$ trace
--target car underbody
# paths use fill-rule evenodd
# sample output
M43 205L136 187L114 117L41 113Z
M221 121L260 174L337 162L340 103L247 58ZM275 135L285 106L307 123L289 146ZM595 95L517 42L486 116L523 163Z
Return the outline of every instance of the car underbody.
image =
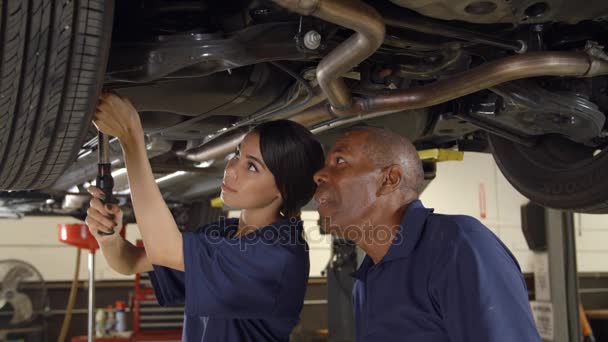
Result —
M345 127L363 124L389 128L412 140L418 149L442 148L492 153L503 173L515 188L534 201L550 207L594 213L608 212L608 183L603 176L608 168L606 118L608 107L608 59L604 48L608 31L608 2L588 1L584 6L568 0L412 1L282 0L268 1L137 1L115 2L110 47L103 89L129 98L138 109L146 134L148 154L160 188L175 214L217 195L227 159L251 126L269 120L287 118L308 126L328 147ZM10 191L0 195L5 217L25 214L65 214L82 217L89 198L83 190L95 178L97 141L95 128L89 125L83 142L74 160L51 185L37 191ZM110 144L117 197L129 207L129 189L119 143L115 138ZM425 160L426 180L434 178L435 164ZM19 189L16 182L3 188Z

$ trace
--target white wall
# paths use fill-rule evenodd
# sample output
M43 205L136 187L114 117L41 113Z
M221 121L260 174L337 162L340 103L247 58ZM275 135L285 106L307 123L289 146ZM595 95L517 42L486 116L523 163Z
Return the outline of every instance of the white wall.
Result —
M73 279L76 257L76 248L59 242L57 230L58 224L67 223L82 223L71 217L27 217L21 220L5 219L0 219L0 260L11 259L19 259L30 263L40 271L44 279L48 281L65 281ZM305 225L306 237L310 247L311 269L310 276L321 276L321 272L329 260L331 238L327 235L320 235L317 225L318 215L316 211L306 211L302 215ZM102 254L98 250L96 257L96 280L111 280L134 279L134 276L124 276L112 270L107 264ZM82 250L79 279L87 280L87 259L88 251ZM141 237L136 225L127 225L126 238L133 243ZM238 216L238 212L231 212L231 217Z
M521 230L520 206L528 201L515 191L499 171L490 154L466 153L464 162L439 162L437 178L431 183L422 196L422 200L427 207L434 207L438 213L471 215L479 219L502 239L515 255L524 272L533 272L533 253L528 249ZM57 223L76 223L75 219L68 217L29 217L21 220L0 220L0 260L12 258L26 260L39 269L47 280L68 280L72 279L75 257L75 248L58 242L57 233ZM579 272L608 272L608 215L585 215L575 214ZM311 268L311 276L320 276L330 257L330 236L320 234L317 225L317 212L303 212L306 235L310 246ZM100 280L119 279L130 279L111 270L98 252L96 277ZM135 224L127 227L127 238L133 242L140 236ZM481 214L480 190L482 186L485 191L485 218ZM86 252L83 252L80 279L86 279ZM232 211L231 216L239 214Z
M458 162L444 162L438 164L437 178L431 183L421 197L426 206L435 208L436 212L450 214L464 214L476 217L493 231L510 249L518 260L524 272L533 272L533 254L528 248L521 229L521 221L520 206L528 202L526 198L519 194L509 183L499 170L491 155L479 153L466 153L464 161ZM597 215L575 214L576 238L578 266L580 272L608 272L608 215ZM485 190L486 206L486 218L482 217L480 210L481 201L479 193L482 186Z
M11 259L19 259L30 263L40 271L44 279L48 281L61 281L73 279L76 257L76 248L59 242L57 230L57 225L63 223L81 223L72 217L27 217L21 220L5 219L0 219L0 260ZM99 250L96 254L96 280L123 279L134 279L134 276L123 276L112 270L107 264ZM87 269L87 261L88 251L83 250L81 256L79 280L86 280L88 276ZM133 242L140 237L135 225L127 227L126 235L128 240Z

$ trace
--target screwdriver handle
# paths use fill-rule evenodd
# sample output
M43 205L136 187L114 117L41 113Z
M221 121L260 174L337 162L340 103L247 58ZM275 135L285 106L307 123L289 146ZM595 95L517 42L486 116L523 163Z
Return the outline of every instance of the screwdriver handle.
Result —
M115 204L119 202L112 196L114 184L113 178L111 174L111 164L109 161L109 148L108 137L101 132L98 132L98 171L96 179L96 186L103 191L104 195L103 204ZM98 235L110 235L114 234L114 231L106 232L98 230Z
M103 191L104 195L103 204L115 204L119 202L113 196L112 191L113 193L114 182L113 178L111 174L111 164L98 164L98 174L96 180L96 186Z

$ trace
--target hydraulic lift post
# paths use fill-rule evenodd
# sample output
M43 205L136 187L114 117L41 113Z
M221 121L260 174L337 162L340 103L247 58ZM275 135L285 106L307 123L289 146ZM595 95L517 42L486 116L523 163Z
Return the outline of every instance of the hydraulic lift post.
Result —
M553 342L559 342L582 341L579 312L578 278L575 239L575 231L573 213L550 209L546 209L545 214L547 233L547 247L549 262L549 274L551 293L551 301L553 309Z

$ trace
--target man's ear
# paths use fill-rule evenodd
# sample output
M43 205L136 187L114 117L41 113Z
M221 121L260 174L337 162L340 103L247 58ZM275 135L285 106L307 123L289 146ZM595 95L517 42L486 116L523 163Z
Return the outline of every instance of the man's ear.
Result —
M384 168L382 171L380 185L378 189L378 195L385 195L393 192L399 190L404 180L403 177L404 177L402 169L398 165L394 164Z

